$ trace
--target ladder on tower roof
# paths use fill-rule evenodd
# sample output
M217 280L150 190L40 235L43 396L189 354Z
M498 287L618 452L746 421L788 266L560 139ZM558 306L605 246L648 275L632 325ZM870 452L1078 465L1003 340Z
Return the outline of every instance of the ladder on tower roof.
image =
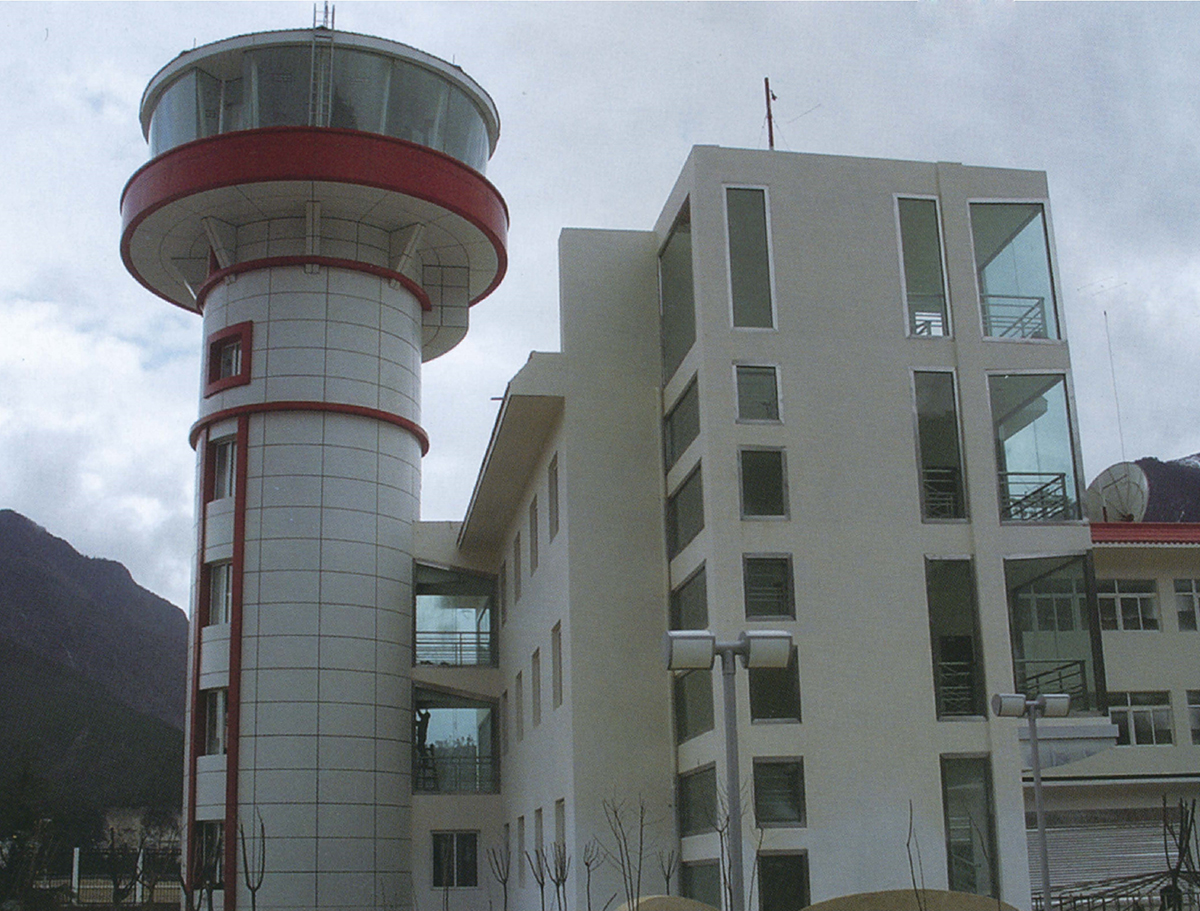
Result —
M311 76L309 114L308 121L310 126L328 127L330 125L333 100L333 87L334 13L329 4L325 2L323 21L317 24L317 7L314 3L314 19L311 54Z

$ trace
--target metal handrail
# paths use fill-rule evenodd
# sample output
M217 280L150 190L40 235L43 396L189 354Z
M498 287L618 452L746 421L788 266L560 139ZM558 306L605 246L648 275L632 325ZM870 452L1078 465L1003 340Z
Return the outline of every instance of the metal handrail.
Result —
M1064 693L1071 694L1074 708L1084 709L1092 706L1088 685L1085 660L1037 659L1014 659L1014 670L1017 688L1032 697L1040 693ZM1033 665L1048 665L1042 670L1028 672Z
M1068 495L1065 472L999 472L1002 518L1026 521L1040 521L1056 519L1072 518L1072 505Z
M496 657L491 631L417 631L415 638L415 662L420 665L463 666L494 666Z
M418 749L413 750L413 788L415 792L428 793L498 793L500 788L499 779L499 764L496 758L473 755L437 755L435 746L431 745L423 752Z
M985 335L989 337L1012 338L1048 338L1048 324L1044 297L1001 294L983 294L982 301Z
M953 467L924 467L922 472L925 514L926 518L961 518L965 516L959 470Z

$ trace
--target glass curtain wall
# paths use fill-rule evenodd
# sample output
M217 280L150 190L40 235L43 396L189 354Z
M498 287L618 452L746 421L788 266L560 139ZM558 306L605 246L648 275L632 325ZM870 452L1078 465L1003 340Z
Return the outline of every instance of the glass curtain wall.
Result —
M970 207L973 238L985 336L1010 339L1058 339L1060 335L1056 312L1043 205L1035 203L973 203Z
M417 664L451 666L495 666L496 660L493 601L495 596L496 583L493 577L419 564L414 569L416 635L415 640L415 660Z
M414 687L413 788L419 792L497 793L499 789L499 772L494 740L495 706L489 701L472 699L444 692Z
M1079 519L1079 501L1065 379L1063 375L991 375L990 393L996 451L1001 519L1020 521L1057 521Z

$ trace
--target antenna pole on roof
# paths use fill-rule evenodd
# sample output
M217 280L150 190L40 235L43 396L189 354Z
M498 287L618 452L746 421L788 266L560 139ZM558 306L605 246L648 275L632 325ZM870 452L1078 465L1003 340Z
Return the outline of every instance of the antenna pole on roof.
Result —
M764 77L764 87L766 103L766 114L767 120L769 149L773 151L775 147L774 138L774 125L771 102L776 99L769 86L769 77Z
M1111 340L1107 309L1103 312L1111 379L1112 383L1119 441L1122 461L1126 461L1126 455L1121 415Z
M331 8L329 1L325 0L323 7L323 15L320 24L318 24L317 5L314 1L313 10L313 28L333 29L335 18L335 8Z

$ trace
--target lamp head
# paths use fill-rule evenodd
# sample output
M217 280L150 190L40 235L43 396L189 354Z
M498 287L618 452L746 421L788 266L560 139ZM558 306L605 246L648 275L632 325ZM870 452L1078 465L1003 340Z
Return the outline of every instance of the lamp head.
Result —
M669 670L711 669L714 662L716 640L714 634L706 630L679 630L667 632L664 639L664 656Z
M745 665L749 668L785 668L790 664L792 649L792 638L789 632L776 630L745 631L742 635L746 648L743 654Z

